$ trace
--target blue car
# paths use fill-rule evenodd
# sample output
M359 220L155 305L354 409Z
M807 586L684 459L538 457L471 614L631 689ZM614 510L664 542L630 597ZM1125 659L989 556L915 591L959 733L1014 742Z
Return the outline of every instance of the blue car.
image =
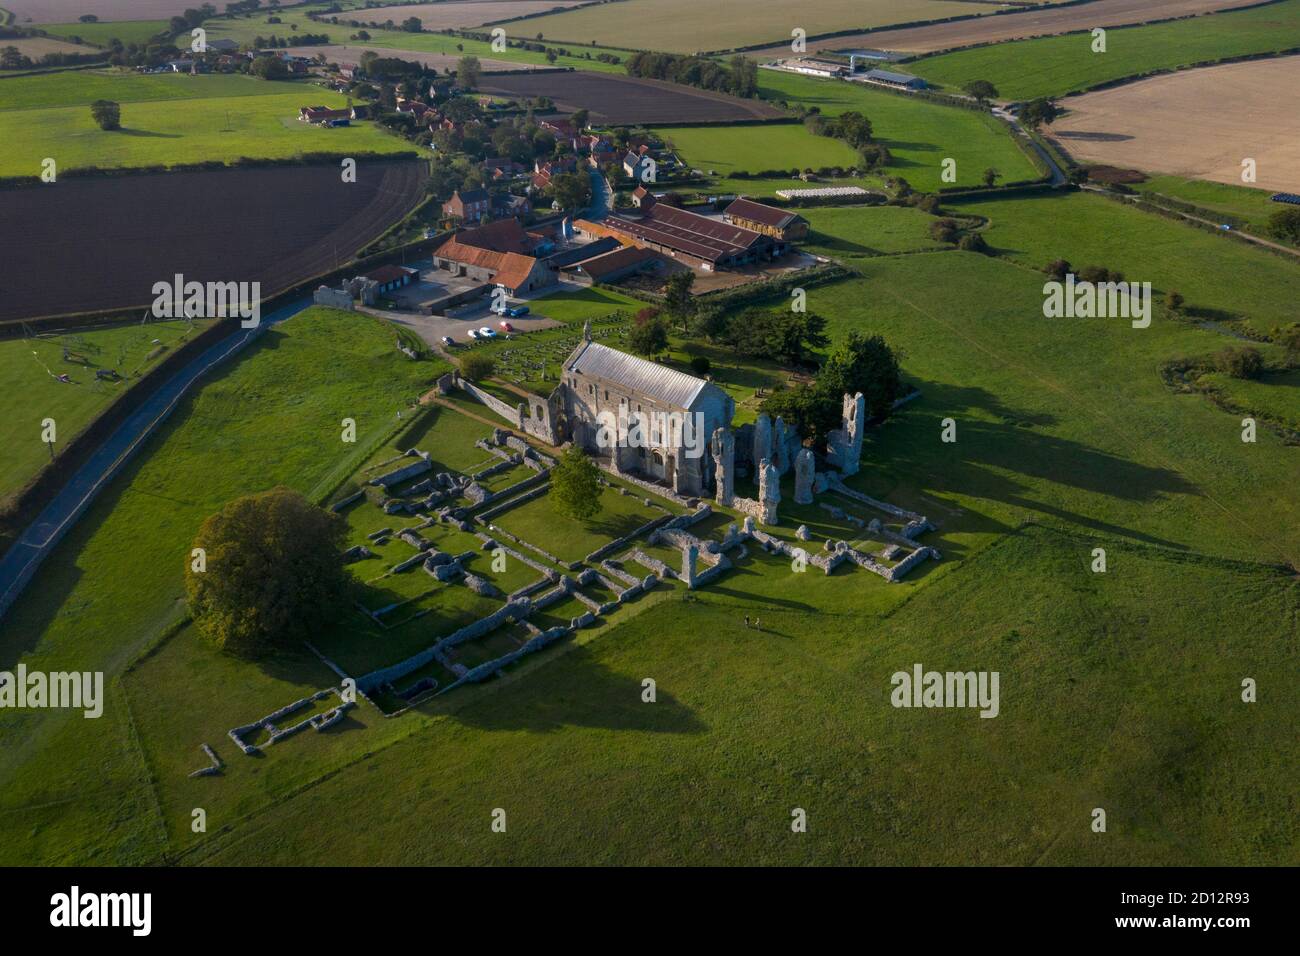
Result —
M529 306L519 306L507 310L506 315L513 318L520 317L529 314L530 310Z

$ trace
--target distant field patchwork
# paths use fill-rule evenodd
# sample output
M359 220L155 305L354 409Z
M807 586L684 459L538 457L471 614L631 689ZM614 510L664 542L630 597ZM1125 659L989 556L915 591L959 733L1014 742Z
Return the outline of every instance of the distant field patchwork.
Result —
M1251 8L1155 25L1111 29L1106 32L1106 53L1093 53L1091 34L1085 33L1018 41L927 57L908 64L907 70L950 89L978 79L991 81L1004 99L1021 100L1039 96L1060 96L1089 89L1110 81L1237 56L1300 49L1300 0L1284 0Z
M350 13L347 18L379 25L389 20L399 24L412 16L420 19L424 30L431 31L451 28L462 29L530 15L551 12L557 9L583 5L591 0L467 0L463 2L415 3L359 9Z
M946 0L825 0L799 5L780 0L663 0L629 0L617 3L602 4L528 20L507 29L511 35L532 37L539 32L548 39L688 53L734 49L755 44L788 42L794 28L802 28L808 36L855 28L867 28L991 12L997 7Z
M122 21L167 18L183 13L187 8L199 6L192 0L93 0L4 0L3 7L15 14L16 23L55 24L76 22L80 16L92 13L101 21Z

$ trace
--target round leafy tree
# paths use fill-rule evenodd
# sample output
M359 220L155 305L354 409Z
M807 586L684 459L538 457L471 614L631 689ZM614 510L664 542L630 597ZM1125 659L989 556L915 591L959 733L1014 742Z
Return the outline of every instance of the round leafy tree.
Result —
M580 448L572 445L563 451L551 474L550 499L560 514L575 520L583 520L593 517L601 510L601 490L598 467Z
M341 558L347 526L341 517L314 506L292 489L278 487L267 492L234 499L202 524L193 546L204 554L189 563L186 574L186 589L190 610L200 631L222 649L242 657L256 657L280 647L293 646L332 621L345 606L352 585Z
M109 100L101 99L93 102L90 107L93 118L102 130L109 131L120 129L121 110L119 103Z

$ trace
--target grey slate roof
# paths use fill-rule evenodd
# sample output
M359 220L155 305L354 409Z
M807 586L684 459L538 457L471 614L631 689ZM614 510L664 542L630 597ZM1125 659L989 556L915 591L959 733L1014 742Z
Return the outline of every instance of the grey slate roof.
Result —
M636 394L640 394L687 411L708 382L704 380L673 369L594 342L583 342L565 364L565 370L578 374L602 378L622 386Z

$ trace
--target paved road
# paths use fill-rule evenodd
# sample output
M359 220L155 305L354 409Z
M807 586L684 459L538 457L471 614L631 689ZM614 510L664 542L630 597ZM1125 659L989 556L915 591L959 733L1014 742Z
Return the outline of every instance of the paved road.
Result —
M1037 140L1030 136L1016 116L1003 108L995 106L991 111L995 116L1005 121L1021 134L1048 166L1051 173L1050 185L1055 188L1068 182L1068 177L1055 161L1051 154L1039 144Z
M585 218L594 222L599 221L607 216L611 212L613 198L607 181L603 174L595 170L590 170L589 175L591 182L592 195L591 204L586 212Z
M291 317L311 305L311 298L304 298L263 317L258 328L238 331L212 346L156 390L94 453L68 481L61 491L16 541L0 561L0 618L7 612L44 560L97 496L177 406L191 388L204 374L243 349L273 325Z

